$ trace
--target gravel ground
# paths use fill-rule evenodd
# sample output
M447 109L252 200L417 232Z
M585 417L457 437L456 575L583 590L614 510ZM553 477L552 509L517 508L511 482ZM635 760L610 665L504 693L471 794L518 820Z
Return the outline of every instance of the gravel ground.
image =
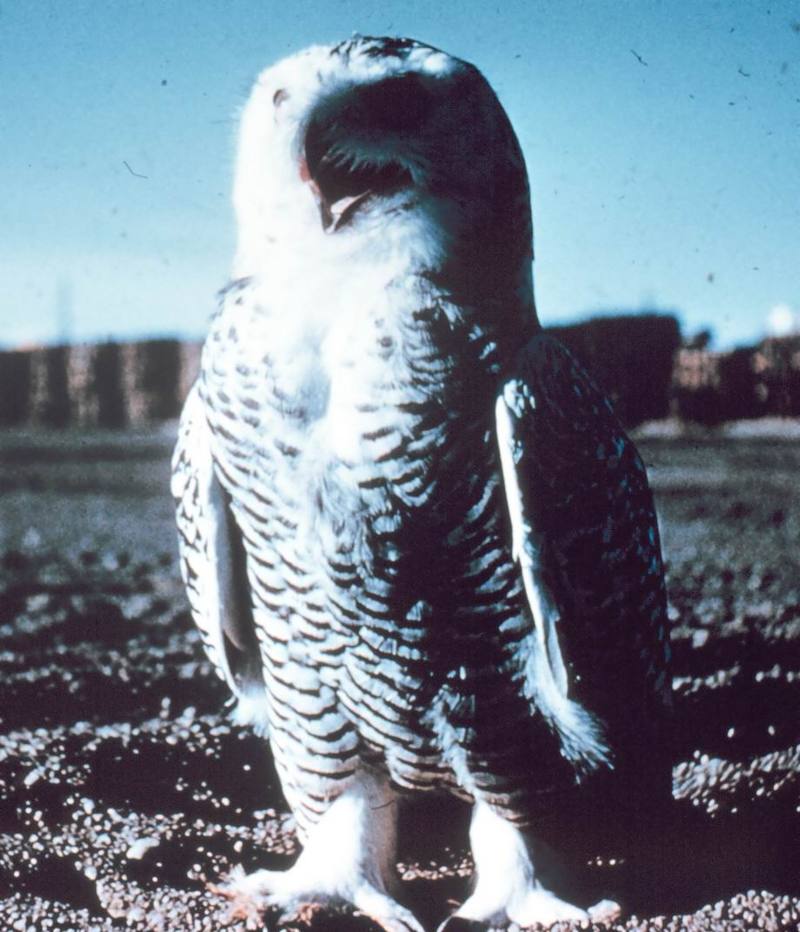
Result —
M227 720L225 690L204 660L179 581L168 484L169 431L135 435L5 433L0 439L0 929L217 929L228 920L228 905L205 888L236 865L278 867L289 864L298 847L265 744ZM673 806L631 857L599 844L584 868L585 889L616 892L623 900L627 915L614 929L797 929L800 925L800 719L800 497L796 494L800 441L765 437L682 438L651 431L640 443L656 492L667 561L675 656L676 744ZM434 927L466 893L470 868L465 839L466 813L459 805L424 799L404 816L401 853L407 901L428 927ZM343 909L270 920L284 930L375 930L368 919Z

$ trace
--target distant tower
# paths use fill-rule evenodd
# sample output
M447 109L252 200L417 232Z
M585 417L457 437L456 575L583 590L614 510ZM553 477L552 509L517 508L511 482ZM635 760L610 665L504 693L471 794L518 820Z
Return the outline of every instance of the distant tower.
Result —
M56 344L70 345L73 339L74 323L74 313L73 290L72 282L69 278L63 277L57 282L55 311L56 317Z

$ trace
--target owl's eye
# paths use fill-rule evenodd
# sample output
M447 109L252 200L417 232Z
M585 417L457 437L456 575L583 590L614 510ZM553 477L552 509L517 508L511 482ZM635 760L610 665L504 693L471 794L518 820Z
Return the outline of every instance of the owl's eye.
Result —
M274 93L272 100L273 105L277 108L289 98L289 93L285 89L281 88Z
M411 174L405 165L385 157L371 161L348 150L349 139L336 122L328 123L314 115L309 122L305 140L305 163L310 176L316 184L323 201L330 205L344 198L355 197L368 191L375 195L389 195L402 188L411 186L413 182Z

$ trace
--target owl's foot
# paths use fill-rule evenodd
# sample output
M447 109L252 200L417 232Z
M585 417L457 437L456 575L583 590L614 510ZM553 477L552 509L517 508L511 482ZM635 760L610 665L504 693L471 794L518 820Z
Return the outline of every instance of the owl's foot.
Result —
M331 903L347 901L374 920L387 932L424 932L413 915L385 892L367 882L359 882L351 895L333 894L325 890L308 891L306 883L295 886L296 876L290 878L291 871L277 871L259 870L247 875L238 867L229 876L223 885L208 884L210 891L231 901L226 922L244 921L247 929L258 930L264 929L264 914L275 911L283 918L307 917Z
M438 932L458 932L462 930L484 928L513 922L520 926L547 925L560 921L582 921L607 922L617 918L621 911L619 905L609 900L604 900L586 909L562 899L544 885L539 874L547 857L513 825L492 811L486 804L479 802L475 805L470 831L470 840L476 868L477 882L474 892L454 914L440 926Z
M345 901L367 915L388 932L423 932L423 928L410 911L395 900L391 893L399 886L395 863L397 800L384 777L364 772L330 807L310 832L303 850L295 864L287 871L258 870L250 874L235 870L224 885L212 888L213 892L226 896L232 901L231 918L243 919L248 923L259 921L262 913L273 910L294 915L311 907Z
M268 904L261 895L252 892L248 889L250 878L255 875L247 875L242 867L236 865L221 884L209 883L205 887L212 893L230 900L230 906L225 919L226 924L239 920L244 922L247 929L259 929L263 927L262 918L262 913L268 908Z

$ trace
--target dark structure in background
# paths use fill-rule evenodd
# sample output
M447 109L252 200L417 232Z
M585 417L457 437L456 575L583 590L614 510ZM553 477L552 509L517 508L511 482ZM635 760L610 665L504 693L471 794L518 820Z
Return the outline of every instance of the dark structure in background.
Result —
M770 338L753 347L721 353L708 350L706 339L683 345L677 318L663 313L594 318L577 325L547 328L579 358L613 402L624 423L629 426L669 416L714 426L723 421L764 416L800 416L800 337ZM172 340L151 340L131 343L82 344L0 352L0 427L31 425L56 428L68 426L119 428L143 426L175 419L198 371L201 343Z
M0 426L17 426L26 423L30 418L31 353L18 351L1 351L0 356Z
M65 427L70 421L69 391L67 369L70 353L70 346L55 346L37 350L32 354L31 363L30 417L33 422L51 425L57 427Z
M760 345L753 359L753 366L757 377L756 394L762 404L780 414L792 415L800 412L800 334L784 338L774 338L766 340Z
M705 349L682 348L676 353L672 392L671 412L678 417L712 426L728 420L769 416L800 417L800 335L781 338L767 338L755 347L738 349L727 353L712 352Z
M183 400L195 376L199 360L199 345L165 339L126 343L79 344L0 353L0 426L19 426L25 424L55 428L68 426L116 428L144 426L178 417Z
M181 359L180 342L171 340L141 342L122 345L119 366L123 391L125 424L144 424L167 420L178 417L183 399L180 395L180 365Z
M666 417L670 410L670 391L675 355L681 345L681 334L677 319L670 315L639 314L635 315L597 317L576 325L548 328L548 332L563 341L590 373L611 400L619 417L628 426Z

